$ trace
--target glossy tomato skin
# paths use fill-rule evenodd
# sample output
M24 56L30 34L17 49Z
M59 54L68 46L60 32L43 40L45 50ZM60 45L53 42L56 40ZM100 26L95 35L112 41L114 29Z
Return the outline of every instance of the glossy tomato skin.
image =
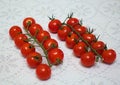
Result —
M13 38L20 34L22 34L22 31L20 27L18 26L12 26L9 31L9 34L12 39L15 39Z
M29 67L33 68L36 68L38 65L42 63L42 57L40 53L36 52L32 52L28 54L27 59L26 59L29 66Z
M79 24L79 20L76 18L70 18L67 20L67 24L73 27L74 26L78 24Z
M116 52L112 49L107 49L109 50L105 50L102 54L103 62L107 64L111 64L115 61L116 57Z
M29 29L30 34L33 36L37 36L38 33L43 30L42 26L41 25L36 23L37 24L32 24Z
M26 58L31 52L35 52L35 48L32 44L28 43L26 43L23 45L22 46L20 49L22 55Z
M54 19L50 21L48 25L48 27L50 31L50 32L55 33L57 33L58 29L60 28L62 24L60 20L56 19Z
M54 48L49 51L48 52L48 59L50 60L51 64L56 65L60 65L58 64L62 63L64 56L64 54L62 50L57 48Z
M42 43L46 40L51 38L50 34L48 34L50 33L44 30L42 31L40 31L36 37L39 42L41 43L42 41Z
M81 26L80 24L76 25L75 24L74 28L81 36L87 32L87 28L85 26Z
M37 77L41 80L48 80L51 76L51 68L46 64L39 64L39 65L36 69L36 73Z
M86 34L82 34L84 35L82 36L84 40L85 40L90 44L96 40L96 38L94 34L88 33L84 33Z
M48 51L54 48L58 48L58 42L54 39L47 39L43 44L44 48Z
M84 42L80 42L76 44L73 49L73 53L76 54L74 55L80 58L83 54L87 52L87 46Z
M72 49L74 46L78 41L78 37L75 33L71 33L73 34L68 35L66 39L66 44L68 48Z
M23 24L24 28L28 30L31 25L36 23L34 19L35 18L29 17L28 17L23 20Z
M67 26L62 26L61 29L58 30L58 36L60 40L65 41L66 38L71 31L71 29Z
M103 41L97 41L92 43L92 48L94 49L101 55L104 50L105 46L105 45Z
M22 45L28 42L28 39L26 35L24 34L20 34L18 35L14 38L14 42L17 47L20 48L21 48Z
M95 56L93 52L87 52L81 56L81 64L86 67L90 67L94 65L95 63Z

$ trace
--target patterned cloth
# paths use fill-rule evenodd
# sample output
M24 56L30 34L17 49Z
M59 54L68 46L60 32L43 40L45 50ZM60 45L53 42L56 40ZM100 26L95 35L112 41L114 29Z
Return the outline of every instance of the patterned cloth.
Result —
M120 43L119 45L120 39L120 0L67 0L16 0L0 0L0 85L120 85L120 77L119 79L120 73ZM116 50L117 54L117 58L115 62L111 65L107 65L100 62L96 63L96 65L90 68L86 68L84 67L80 64L80 60L74 56L72 50L68 49L65 44L65 42L61 42L55 34L51 34L52 38L56 39L57 40L59 44L59 48L61 48L64 52L65 56L64 61L62 65L55 67L54 65L52 68L52 75L50 79L46 81L42 81L38 79L37 78L35 74L35 69L32 69L28 67L26 61L22 56L19 50L15 47L14 43L9 36L9 28L14 25L18 25L22 28L23 27L22 22L24 18L30 16L34 18L38 23L42 25L42 27L46 30L48 30L48 23L49 21L48 16L52 16L52 14L57 18L63 21L67 16L67 15L72 12L73 12L75 17L78 17L79 19L83 19L83 25L96 29L94 33L96 36L100 35L100 40L104 41L108 46L108 48L112 48ZM40 51L39 48L38 51ZM42 61L45 62L47 61Z

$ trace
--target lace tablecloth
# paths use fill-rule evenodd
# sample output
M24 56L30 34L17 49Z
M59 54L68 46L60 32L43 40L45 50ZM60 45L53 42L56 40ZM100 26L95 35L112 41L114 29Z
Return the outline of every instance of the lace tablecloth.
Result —
M67 0L16 0L0 0L0 85L120 85L120 0ZM26 62L24 58L22 56L19 50L15 47L14 42L10 39L8 31L11 26L16 25L22 27L22 22L24 18L30 16L34 18L40 24L41 24L44 29L48 30L48 23L49 21L48 16L52 16L52 14L57 18L58 18L63 21L70 12L73 12L75 17L79 17L78 18L83 20L83 24L89 27L96 29L94 33L96 36L100 35L100 40L103 40L106 44L107 42L108 47L111 48L115 49L117 53L117 58L115 62L111 65L107 65L100 62L96 63L96 65L90 68L86 68L81 65L80 66L80 61L78 58L74 57L72 50L68 49L65 44L65 42L61 42L55 34L51 34L52 38L56 39L59 43L59 48L61 48L64 52L65 56L64 61L62 65L56 67L52 67L52 75L50 79L46 81L42 81L37 78L35 74L35 70L28 67Z

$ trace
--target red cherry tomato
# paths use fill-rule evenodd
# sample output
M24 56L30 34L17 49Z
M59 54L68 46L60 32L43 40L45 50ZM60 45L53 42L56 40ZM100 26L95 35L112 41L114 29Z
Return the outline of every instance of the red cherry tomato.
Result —
M104 50L105 45L104 42L100 41L96 41L98 42L93 42L92 44L92 48L96 50L99 54L103 54L102 53Z
M67 24L73 27L74 26L78 24L79 24L79 20L76 18L70 18L67 20Z
M32 24L29 29L30 34L33 36L37 36L38 33L43 30L41 26L42 25L36 24Z
M23 20L23 24L24 28L28 30L31 25L34 24L35 24L35 20L31 17L28 17Z
M30 52L32 53L28 54L27 59L26 59L28 64L31 68L35 68L40 64L42 63L42 57L40 53L36 52Z
M95 56L93 52L87 52L81 56L81 61L82 65L86 67L90 67L94 65L95 63Z
M111 64L115 61L116 57L116 52L112 49L107 49L109 50L105 50L102 54L103 62L109 64Z
M17 36L17 35L22 33L22 31L20 27L18 26L12 26L9 31L9 34L12 39L15 39L13 38Z
M59 40L63 40L63 42L71 31L71 29L67 26L62 26L61 29L58 30L58 37L61 39Z
M37 77L41 80L48 80L51 76L51 68L46 64L40 64L36 69L36 73Z
M74 46L73 51L75 55L76 56L80 58L82 54L83 55L85 52L86 54L87 48L86 50L87 45L83 42L80 42L78 43Z
M53 48L57 48L58 46L58 42L54 39L47 39L43 44L44 48L48 51L52 49Z
M26 43L23 45L22 46L20 49L21 52L24 57L27 57L31 52L35 52L35 48L32 44L28 43Z
M26 35L24 34L21 34L17 35L14 39L15 45L19 48L21 48L22 45L28 42L28 39Z
M82 26L78 24L79 25L75 25L74 28L77 32L81 35L85 34L87 32L87 28L84 26Z
M96 38L94 34L89 33L85 33L84 35L83 33L83 39L86 40L90 45L94 40L95 42Z
M57 19L54 19L50 21L48 25L50 32L55 33L57 33L58 29L60 28L62 23L61 22L61 21Z
M72 49L74 46L78 41L78 37L75 33L71 33L73 34L68 35L66 39L66 43L67 47Z
M42 31L40 31L36 37L39 42L43 42L47 39L50 39L51 37L49 33L50 32L48 32L44 30Z
M57 48L54 48L49 51L48 52L48 59L50 60L51 64L57 65L61 63L62 63L64 56L64 54L62 50Z

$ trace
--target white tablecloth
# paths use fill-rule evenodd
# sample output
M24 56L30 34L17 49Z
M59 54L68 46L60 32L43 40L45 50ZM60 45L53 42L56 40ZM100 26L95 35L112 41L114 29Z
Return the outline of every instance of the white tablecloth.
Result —
M120 0L59 0L7 0L0 0L0 85L120 85ZM105 41L103 42L107 43L108 48L112 48L116 50L117 54L116 62L111 65L107 65L103 63L99 62L94 66L90 68L86 68L84 67L80 64L80 60L74 56L72 50L67 48L65 44L65 42L60 41L57 36L56 34L51 34L52 38L56 39L59 43L59 48L63 50L65 55L64 57L64 61L62 65L56 67L52 67L52 75L50 79L46 81L42 81L37 78L35 74L35 69L32 69L28 67L26 62L24 58L22 56L19 50L15 46L9 35L9 28L14 25L18 25L18 26L22 27L22 22L24 18L30 16L34 18L37 22L37 23L41 24L44 29L48 31L48 23L49 21L48 16L52 16L52 14L57 18L63 21L67 16L70 12L74 12L74 17L80 18L78 19L83 19L83 24L88 27L90 27L96 29L94 33L96 36L100 35L100 40Z

